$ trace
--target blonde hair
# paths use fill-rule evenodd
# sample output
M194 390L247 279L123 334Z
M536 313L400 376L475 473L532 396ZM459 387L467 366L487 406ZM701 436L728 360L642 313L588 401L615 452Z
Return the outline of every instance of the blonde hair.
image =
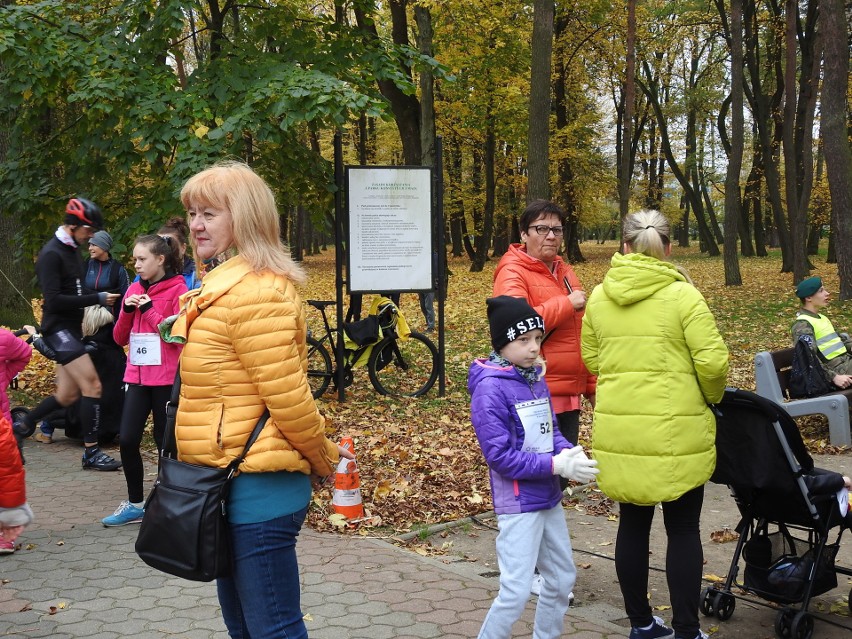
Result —
M630 245L632 252L641 253L662 260L666 259L666 247L669 243L670 225L668 221L658 210L641 210L625 216L623 224L623 241Z
M304 271L292 258L287 247L281 241L279 216L273 192L262 178L245 163L233 161L225 161L214 165L191 177L182 188L180 198L185 210L199 204L228 210L231 215L234 247L256 273L267 269L287 277L294 282L303 283L306 278Z
M536 358L535 365L540 365L541 369L539 376L540 379L543 379L545 377L547 369L547 364L545 359L540 355Z
M667 260L666 249L670 244L670 222L657 210L640 210L625 217L623 223L623 241L630 246L632 252L644 254L662 261ZM686 270L678 264L674 266L685 278L692 285L693 281Z
M83 336L91 336L97 333L100 328L114 322L114 318L111 312L103 306L97 305L85 307L82 322L82 328Z

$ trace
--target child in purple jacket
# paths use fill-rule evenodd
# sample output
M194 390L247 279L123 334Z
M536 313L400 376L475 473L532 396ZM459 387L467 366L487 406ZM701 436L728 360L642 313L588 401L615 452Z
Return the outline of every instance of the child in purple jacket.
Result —
M543 582L536 609L534 635L538 639L560 638L576 575L569 534L561 503L560 476L582 482L592 481L598 472L596 461L588 459L580 446L571 446L554 426L556 422L543 374L543 363L539 356L545 328L542 318L524 299L500 295L486 301L493 350L488 358L475 360L470 366L468 388L472 396L471 407L472 423L489 468L493 500L499 530L496 546L500 575L500 588L478 635L479 639L511 638L513 625L520 617L528 600L535 568L542 572Z

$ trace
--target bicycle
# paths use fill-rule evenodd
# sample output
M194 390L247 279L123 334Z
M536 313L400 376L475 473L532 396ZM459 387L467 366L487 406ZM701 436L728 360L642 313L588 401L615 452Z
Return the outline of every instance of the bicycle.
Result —
M398 330L402 316L396 306L387 298L380 298L374 305L375 311L363 320L343 324L343 334L345 338L344 385L348 386L353 381L353 369L366 365L371 383L378 393L385 395L417 397L426 394L436 381L438 376L438 352L434 343L426 336L417 332L408 332L403 318L404 331ZM341 333L340 327L331 328L325 309L330 306L337 306L335 301L306 300L307 304L318 310L322 317L324 332L318 339L310 330L307 338L308 350L308 377L314 399L321 397L335 378L336 372L333 368L330 352L334 351L334 335Z

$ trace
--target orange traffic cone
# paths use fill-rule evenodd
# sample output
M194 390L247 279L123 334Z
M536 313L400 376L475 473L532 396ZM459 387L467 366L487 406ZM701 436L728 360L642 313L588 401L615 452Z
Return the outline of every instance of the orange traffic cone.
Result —
M335 477L335 485L332 503L335 512L343 515L349 519L356 519L364 516L364 512L360 489L360 477L355 460L341 457L338 464ZM340 445L354 454L354 443L351 437L342 437Z

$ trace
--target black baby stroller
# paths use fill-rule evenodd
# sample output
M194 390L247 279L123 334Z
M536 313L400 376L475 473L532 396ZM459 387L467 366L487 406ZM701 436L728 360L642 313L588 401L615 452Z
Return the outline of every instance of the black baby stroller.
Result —
M775 621L776 635L784 639L809 639L813 636L814 618L807 610L812 598L837 587L837 574L852 575L852 570L834 565L841 537L852 521L852 515L841 517L836 493L843 487L843 477L837 473L815 468L792 418L778 404L747 391L728 388L722 401L714 407L717 424L717 467L710 481L728 485L741 513L741 519L736 528L740 536L724 585L705 589L700 607L704 615L726 620L733 614L736 600L731 588L735 586L781 606ZM737 581L741 556L745 564L742 582ZM848 604L852 609L852 595Z

